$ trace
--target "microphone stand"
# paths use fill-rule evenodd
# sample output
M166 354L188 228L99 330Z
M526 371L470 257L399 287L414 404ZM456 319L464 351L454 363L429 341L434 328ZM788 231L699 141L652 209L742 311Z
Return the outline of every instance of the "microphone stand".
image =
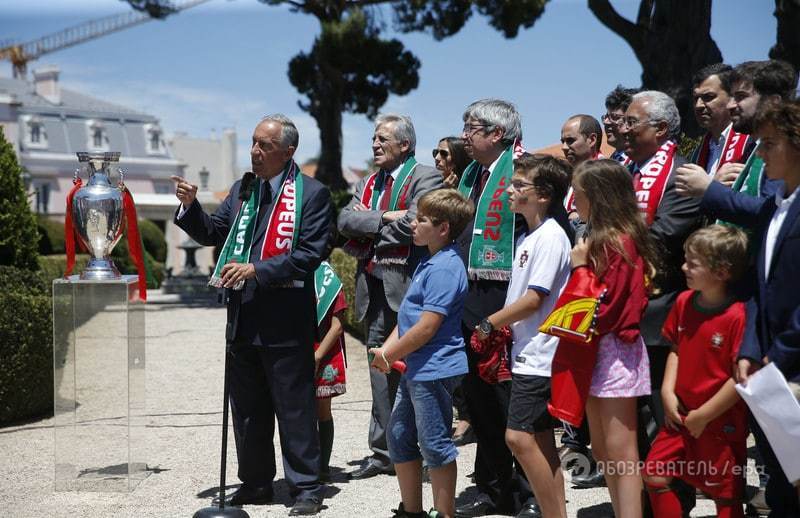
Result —
M221 450L219 495L218 506L207 507L199 510L194 514L192 518L250 518L248 513L238 507L225 507L226 466L229 398L230 391L229 380L229 361L233 337L232 332L226 338L224 369L223 408L222 439ZM235 312L234 326L237 321L241 298L241 291L226 290L231 296L231 301L235 306Z

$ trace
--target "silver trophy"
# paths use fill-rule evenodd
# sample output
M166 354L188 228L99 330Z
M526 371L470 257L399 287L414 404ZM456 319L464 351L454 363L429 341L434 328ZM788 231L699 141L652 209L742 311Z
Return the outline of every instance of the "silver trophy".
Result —
M123 190L123 172L118 169L119 179L117 187L111 184L109 169L111 164L119 162L120 152L95 153L77 152L77 158L89 175L87 183L76 192L73 199L72 212L73 225L79 237L89 251L92 257L79 278L86 280L115 279L122 276L110 258L111 252L122 236L124 227Z

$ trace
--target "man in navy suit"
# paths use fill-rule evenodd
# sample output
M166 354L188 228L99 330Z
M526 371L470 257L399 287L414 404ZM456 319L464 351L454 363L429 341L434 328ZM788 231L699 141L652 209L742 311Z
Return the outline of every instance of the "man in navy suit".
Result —
M782 181L775 196L757 198L733 191L717 181L711 182L703 192L693 188L694 177L688 172L680 180L680 190L689 194L702 194L701 208L711 215L750 229L756 256L755 273L750 277L756 280L754 300L748 306L748 329L740 349L736 375L737 382L746 383L748 377L767 362L773 362L784 375L796 394L800 397L800 292L796 289L800 284L800 200L798 196L800 181L800 105L797 101L783 101L776 104L763 106L755 121L756 134L761 139L757 152L764 161L766 174L772 179ZM762 431L757 425L753 429L769 475L766 497L771 510L770 516L800 516L800 505L797 489L789 482Z
M298 132L292 121L281 114L264 117L254 130L251 151L252 174L234 183L226 199L213 215L205 214L196 198L197 187L176 178L176 194L182 205L176 214L175 223L203 246L223 245L243 203L248 203L255 185L259 185L257 219L251 241L249 261L229 262L219 272L220 283L226 288L228 311L226 338L231 354L231 403L241 486L230 498L231 505L268 503L272 498L272 482L276 473L273 439L275 417L278 422L285 477L296 500L290 515L316 514L321 507L315 390L313 344L316 331L316 316L313 274L327 251L332 228L330 193L320 182L299 173L292 157L298 144ZM268 237L275 205L284 203L282 185L293 172L303 187L289 192L302 192L299 222L295 221L295 245L286 253L265 257L263 249ZM278 234L285 219L281 213Z

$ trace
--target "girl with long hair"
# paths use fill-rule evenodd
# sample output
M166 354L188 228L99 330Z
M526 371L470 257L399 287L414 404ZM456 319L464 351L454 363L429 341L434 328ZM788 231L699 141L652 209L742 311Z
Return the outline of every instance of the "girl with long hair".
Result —
M586 235L576 244L571 253L573 268L590 267L607 287L597 318L598 350L586 408L594 455L605 477L616 517L640 517L642 513L642 482L638 469L637 424L637 397L650 394L649 360L644 342L640 334L639 324L648 300L648 280L655 273L656 250L638 210L630 175L626 169L613 160L586 161L576 168L572 181L578 215L588 224Z

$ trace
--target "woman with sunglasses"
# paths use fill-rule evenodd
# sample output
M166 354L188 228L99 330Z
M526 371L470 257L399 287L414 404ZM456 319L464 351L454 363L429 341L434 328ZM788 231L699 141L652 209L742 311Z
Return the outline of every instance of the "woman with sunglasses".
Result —
M443 138L439 142L438 147L433 150L432 154L435 161L435 165L438 170L442 172L444 186L447 188L456 188L464 170L471 161L464 149L464 141L460 138L451 136Z

